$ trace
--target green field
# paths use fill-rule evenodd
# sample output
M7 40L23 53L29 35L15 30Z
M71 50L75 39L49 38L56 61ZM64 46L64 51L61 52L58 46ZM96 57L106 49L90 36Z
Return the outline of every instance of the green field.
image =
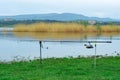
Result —
M72 58L56 58L44 59L41 64L39 60L28 61L14 62L5 63L1 62L0 65L0 80L120 80L120 57L107 57L97 58L97 64L95 69L94 64L94 59L92 58L74 58L70 57Z

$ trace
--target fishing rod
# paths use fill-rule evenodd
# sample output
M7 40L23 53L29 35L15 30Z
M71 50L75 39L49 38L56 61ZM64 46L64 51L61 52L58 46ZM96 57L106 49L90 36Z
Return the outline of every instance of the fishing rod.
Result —
M112 41L102 41L104 40L99 41L95 40L97 41L93 40L89 40L91 41L85 40L19 40L22 41L34 42L38 41L39 43L39 41L44 42L56 42L69 43L112 43Z

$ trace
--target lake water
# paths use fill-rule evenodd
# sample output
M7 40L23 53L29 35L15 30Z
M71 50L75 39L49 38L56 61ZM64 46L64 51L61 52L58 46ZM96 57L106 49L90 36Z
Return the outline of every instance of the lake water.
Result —
M74 33L38 33L18 32L13 32L15 33L9 32L0 32L0 60L3 61L10 61L16 58L16 57L20 59L30 59L39 58L40 54L40 46L39 41L42 41L42 49L41 47L42 53L42 58L60 57L68 57L72 56L75 57L82 56L86 57L87 56L91 56L95 54L95 45L96 44L96 54L99 55L108 56L112 56L119 55L120 53L120 38L119 34L115 33L111 33L97 34L92 34ZM90 44L85 42L83 41L110 41L113 43L90 43L92 44L94 48L90 49L88 49L83 45L86 44Z

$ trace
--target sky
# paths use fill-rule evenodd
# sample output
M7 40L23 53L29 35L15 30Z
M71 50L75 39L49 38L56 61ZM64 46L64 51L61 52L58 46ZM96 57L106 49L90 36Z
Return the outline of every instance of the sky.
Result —
M106 17L117 19L120 19L120 0L0 0L0 16L13 15L30 14L37 14L54 13L71 13L82 14L86 16L93 17L107 18Z

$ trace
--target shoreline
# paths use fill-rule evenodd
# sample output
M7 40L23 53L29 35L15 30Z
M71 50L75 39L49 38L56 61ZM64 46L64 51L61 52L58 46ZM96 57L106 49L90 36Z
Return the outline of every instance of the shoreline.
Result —
M104 58L120 58L120 55L113 55L115 56L109 55L111 56L107 55L95 55L97 56L93 55L92 56L88 55L90 56L81 56L75 57L71 56L65 57L52 57L46 58L42 58L42 60L45 60L54 59L52 60L57 59L94 59L96 56L97 59ZM5 64L15 62L20 63L18 62L23 62L36 61L36 60L40 61L41 60L40 57L36 57L32 59L28 58L30 59L28 59L24 57L20 57L22 56L18 57L20 56L16 56L16 58L12 58L14 59L8 61L6 60L0 60L0 63L7 63Z

